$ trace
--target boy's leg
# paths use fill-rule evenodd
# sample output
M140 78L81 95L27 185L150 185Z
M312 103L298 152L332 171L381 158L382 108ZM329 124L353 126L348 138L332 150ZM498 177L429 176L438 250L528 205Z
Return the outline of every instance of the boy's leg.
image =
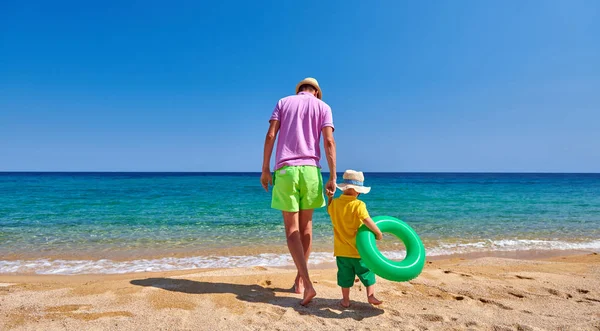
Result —
M288 248L296 266L299 275L302 280L305 287L303 299L300 305L305 305L309 303L316 294L309 277L307 265L304 255L299 229L299 222L298 218L299 214L298 212L285 212L284 210L283 215L285 226L287 242Z
M374 296L375 290L375 285L376 281L375 274L370 270L366 267L362 261L357 259L354 266L357 275L363 284L366 288L368 302L374 305L378 305L383 302L379 300Z
M343 297L341 302L339 303L343 306L341 307L348 308L350 305L350 301L349 296L350 292L350 288L342 288L342 295Z
M366 287L367 293L368 302L371 304L375 305L379 305L384 302L379 300L374 296L375 290L375 285L371 285Z
M336 257L336 263L338 268L337 277L337 283L342 289L343 300L339 303L346 308L350 305L349 296L350 289L353 285L354 281L354 269L352 265L352 258L340 257Z

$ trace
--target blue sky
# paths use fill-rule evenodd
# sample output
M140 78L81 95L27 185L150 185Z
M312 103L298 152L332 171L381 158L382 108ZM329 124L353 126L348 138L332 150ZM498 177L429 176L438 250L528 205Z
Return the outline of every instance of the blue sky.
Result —
M322 85L325 101L332 106L335 121L339 171L350 168L368 171L499 171L600 172L600 2L593 1L383 1L375 5L365 1L300 2L296 1L249 2L236 1L188 2L87 2L33 1L0 3L0 171L260 171L263 143L270 113L278 99L292 93L298 80L314 75Z

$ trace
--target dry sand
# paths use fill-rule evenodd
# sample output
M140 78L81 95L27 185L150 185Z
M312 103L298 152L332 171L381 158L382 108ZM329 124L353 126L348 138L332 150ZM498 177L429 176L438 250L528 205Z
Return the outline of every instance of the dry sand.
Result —
M335 269L320 269L310 271L319 295L308 307L299 306L300 296L289 292L295 276L294 270L260 267L240 269L200 270L181 272L91 276L14 276L0 275L0 330L304 330L591 330L600 330L600 255L588 253L584 255L530 260L485 257L473 259L458 258L428 261L422 274L414 281L399 283L378 279L377 296L385 303L377 308L367 304L365 290L358 282L351 291L352 306L348 309L339 307L340 291L336 284Z

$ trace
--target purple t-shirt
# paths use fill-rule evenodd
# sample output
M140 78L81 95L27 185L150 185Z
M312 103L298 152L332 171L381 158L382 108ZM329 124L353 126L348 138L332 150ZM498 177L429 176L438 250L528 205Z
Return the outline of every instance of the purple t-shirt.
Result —
M324 102L307 92L300 92L299 94L286 97L279 100L271 116L270 121L275 120L280 121L280 127L276 150L276 163L275 170L285 166L299 166L304 165L320 167L320 141L322 129L328 126L334 128L331 108Z

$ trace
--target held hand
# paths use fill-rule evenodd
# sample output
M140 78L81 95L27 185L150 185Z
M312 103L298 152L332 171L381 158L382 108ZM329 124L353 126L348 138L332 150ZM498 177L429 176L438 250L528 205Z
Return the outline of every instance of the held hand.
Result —
M329 197L333 197L333 196L335 193L336 189L336 185L335 180L330 178L327 182L326 185L326 195Z
M263 171L260 178L261 184L265 191L268 192L268 189L269 185L273 185L271 172L269 171Z
M375 233L376 240L381 240L383 237L383 235L381 231L377 231L379 232Z
M333 192L328 189L326 189L326 195L329 199L333 198L334 194L334 192Z

